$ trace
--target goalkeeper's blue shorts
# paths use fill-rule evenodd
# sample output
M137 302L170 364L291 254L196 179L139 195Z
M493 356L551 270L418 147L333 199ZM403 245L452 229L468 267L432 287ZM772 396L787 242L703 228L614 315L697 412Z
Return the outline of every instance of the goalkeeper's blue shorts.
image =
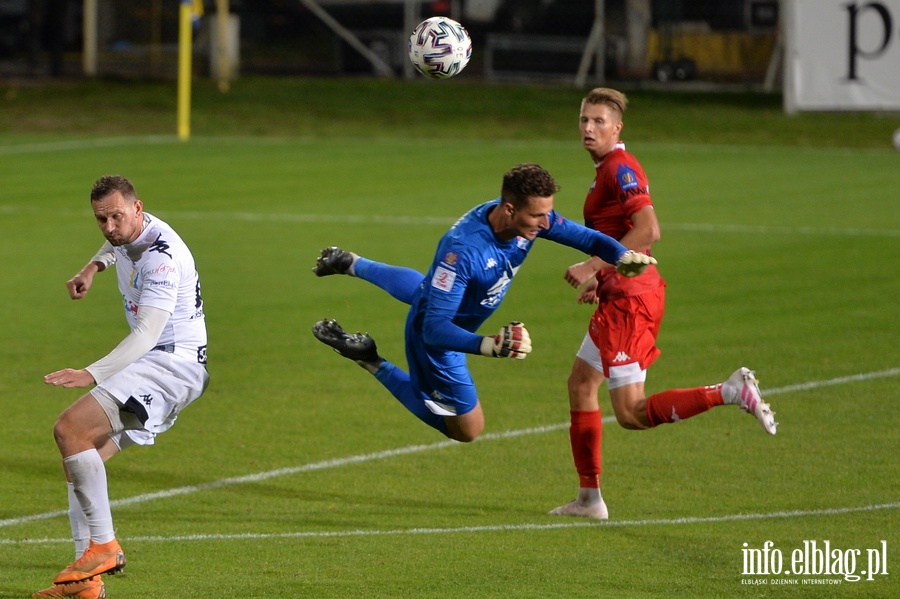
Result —
M473 410L478 404L477 392L467 365L467 357L465 353L429 348L422 342L421 335L415 334L411 327L407 327L405 337L406 351L411 385L418 391L426 405L433 413L443 416L460 416Z

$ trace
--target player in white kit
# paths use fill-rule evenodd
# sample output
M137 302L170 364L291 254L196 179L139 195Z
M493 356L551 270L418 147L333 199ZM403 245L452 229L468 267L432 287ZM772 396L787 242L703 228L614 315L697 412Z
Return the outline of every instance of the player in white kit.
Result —
M60 370L44 376L45 383L68 388L95 386L60 415L53 430L61 454L68 485L69 516L77 559L54 578L52 586L32 596L105 598L105 588L100 575L118 572L125 566L125 556L115 536L107 488L105 461L128 446L153 444L155 436L173 425L180 411L203 393L209 381L206 365L207 336L198 275L190 249L168 224L143 211L143 205L129 180L117 175L99 178L91 190L91 204L97 223L107 240L85 267L66 283L71 299L82 299L90 289L95 274L114 264L125 315L131 331L109 354L85 368Z

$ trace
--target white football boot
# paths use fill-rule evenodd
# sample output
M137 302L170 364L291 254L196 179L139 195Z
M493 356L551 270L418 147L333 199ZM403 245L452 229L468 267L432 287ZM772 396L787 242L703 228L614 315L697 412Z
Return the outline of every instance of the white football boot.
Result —
M549 512L550 515L559 515L574 516L590 518L601 520L606 520L609 516L607 507L602 498L598 502L589 504L583 504L577 499L554 509Z
M763 400L754 371L743 367L733 373L723 385L722 393L724 398L734 398L730 401L726 399L726 403L737 403L742 410L754 415L766 432L772 435L776 434L777 423L774 418L775 414L768 403Z

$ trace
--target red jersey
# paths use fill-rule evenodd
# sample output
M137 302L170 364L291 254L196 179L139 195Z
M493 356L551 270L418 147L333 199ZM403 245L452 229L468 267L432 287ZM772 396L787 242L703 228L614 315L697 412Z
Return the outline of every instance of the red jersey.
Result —
M631 216L646 206L652 206L647 178L637 159L625 149L624 143L620 142L596 166L596 176L586 198L583 210L585 225L619 240L633 227ZM651 266L641 276L630 278L618 275L612 267L600 271L597 276L600 281L600 300L632 295L665 285L655 266Z

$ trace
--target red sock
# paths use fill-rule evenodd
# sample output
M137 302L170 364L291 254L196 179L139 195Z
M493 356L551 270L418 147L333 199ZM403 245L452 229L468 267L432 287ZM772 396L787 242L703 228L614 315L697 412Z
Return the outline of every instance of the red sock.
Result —
M664 423L672 423L692 417L724 403L721 393L721 385L686 389L675 389L666 391L650 396L647 400L647 414L651 428Z
M602 425L601 412L597 410L584 411L580 410L571 410L570 440L574 461L579 478L581 488L599 488L599 478L601 471L601 455Z

